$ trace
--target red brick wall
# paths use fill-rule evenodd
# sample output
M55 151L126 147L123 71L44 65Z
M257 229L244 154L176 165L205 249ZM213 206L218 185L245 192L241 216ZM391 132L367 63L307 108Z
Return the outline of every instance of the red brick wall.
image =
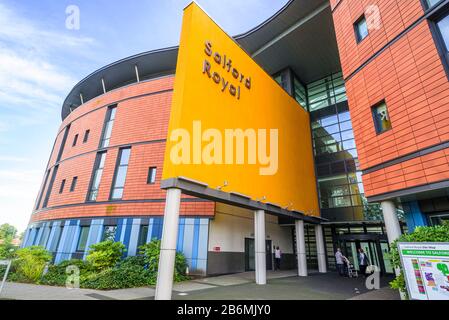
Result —
M160 185L165 147L165 141L168 129L172 91L162 92L173 88L173 76L159 79L117 89L90 101L74 110L61 124L54 149L51 156L48 168L53 170L60 147L65 127L70 123L70 130L59 165L59 169L52 189L47 208L41 208L46 190L43 195L41 205L32 217L32 221L67 218L98 216L110 216L163 215L165 203L165 191L160 189ZM85 204L89 186L104 123L107 107L118 102L110 143L107 149L106 159L98 195L96 204ZM122 200L146 200L153 199L161 202L103 203L109 201L112 182L119 149L119 146L131 144L131 152L123 196ZM182 202L181 207L181 215L205 215L212 216L214 212L214 202ZM147 185L148 167L157 167L156 183ZM75 190L70 193L70 186L74 176L79 177ZM85 130L90 130L88 142L83 143ZM63 179L67 179L62 195L59 191ZM76 146L72 146L75 134L79 135ZM51 177L51 172L47 183L48 187ZM184 195L183 199L193 199Z
M364 170L391 160L449 140L449 83L427 21L422 22L408 32L392 45L388 42L423 15L423 10L420 0L379 0L375 1L349 0L342 0L333 13L334 20L344 76L349 76L383 46L390 45L384 51L346 81L348 99L361 168ZM366 174L363 177L366 195L370 196L449 179L449 161L447 149ZM377 4L380 10L382 24L380 30L370 30L369 36L357 45L352 25L370 4ZM386 101L393 129L377 136L371 112L371 107L382 100Z

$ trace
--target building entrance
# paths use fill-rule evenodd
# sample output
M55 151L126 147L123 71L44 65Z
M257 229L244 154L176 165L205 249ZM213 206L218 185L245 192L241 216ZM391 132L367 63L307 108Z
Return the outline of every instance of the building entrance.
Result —
M254 239L250 238L245 238L245 271L254 271L255 269L255 244ZM266 269L268 270L272 270L273 268L272 241L271 240L266 240Z
M364 250L368 257L370 265L374 265L378 267L382 274L391 274L395 271L392 266L391 261L388 255L389 251L389 246L387 241L382 239L356 239L359 238L364 238L359 236L355 236L351 239L349 236L347 239L341 239L338 241L343 253L353 264L357 270L360 270L358 260L358 251L360 248Z

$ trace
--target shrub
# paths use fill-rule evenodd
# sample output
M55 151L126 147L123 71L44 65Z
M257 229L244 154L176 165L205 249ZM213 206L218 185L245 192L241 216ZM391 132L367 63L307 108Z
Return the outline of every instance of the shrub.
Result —
M149 286L150 272L141 266L132 264L125 264L114 268L110 268L97 273L92 273L83 280L81 280L81 286L84 288L103 290L119 289L126 288Z
M37 282L40 278L47 263L52 260L52 256L44 247L40 246L33 246L24 248L17 250L16 254L17 258L14 263L17 273L19 277L23 276L25 280L32 282Z
M53 265L49 266L48 271L42 278L39 283L42 284L54 286L65 286L68 274L67 273L67 267L71 266L75 266L79 268L80 282L81 282L92 273L93 269L89 263L85 261L76 259L71 259L73 260L68 260L64 261L57 265Z
M154 240L144 245L139 248L141 253L144 257L147 267L151 274L150 284L154 284L156 283L160 252L161 240ZM190 279L185 274L187 266L186 258L182 253L178 252L176 254L175 260L174 281L177 282L186 280Z
M93 268L98 271L102 271L107 269L112 268L119 262L125 250L125 247L122 243L109 240L95 244L90 247L89 253L86 258Z
M449 224L445 223L445 224L439 226L425 227L417 227L414 232L409 234L405 234L392 243L391 247L390 256L392 263L395 268L400 268L401 270L400 274L389 284L391 288L400 290L405 293L407 293L405 280L400 260L400 257L397 245L398 242L449 242Z
M0 244L0 260L8 260L13 259L18 248L19 247L15 246L8 241L3 242L5 243Z

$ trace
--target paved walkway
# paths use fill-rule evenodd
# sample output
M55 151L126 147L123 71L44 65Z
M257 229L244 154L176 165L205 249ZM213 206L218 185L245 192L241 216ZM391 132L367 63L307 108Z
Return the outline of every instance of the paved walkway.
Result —
M254 272L248 272L237 274L197 279L175 284L173 290L173 299L187 299L198 300L211 299L215 300L228 299L250 300L265 299L314 300L336 300L349 299L360 300L399 299L397 292L386 287L390 278L382 278L381 283L382 290L369 291L365 288L364 279L354 279L342 278L333 273L323 274L311 273L309 277L297 277L295 271L267 271L267 285L259 286L254 283ZM155 289L151 287L105 291L85 289L68 289L61 287L42 286L17 283L6 283L2 293L0 299L35 300L139 300L154 300Z

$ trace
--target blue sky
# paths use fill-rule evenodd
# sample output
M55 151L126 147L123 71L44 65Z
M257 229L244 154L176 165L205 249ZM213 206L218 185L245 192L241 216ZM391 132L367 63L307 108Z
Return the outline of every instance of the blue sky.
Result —
M14 225L22 232L26 227L42 180L45 168L60 121L60 109L64 98L76 83L91 72L109 63L140 52L176 45L179 38L183 9L191 0L130 0L126 1L86 0L82 1L26 0L20 1L0 0L0 224L7 222ZM199 4L232 36L247 31L272 15L284 5L288 0L197 0ZM74 4L80 8L80 30L70 30L65 27L66 7Z

